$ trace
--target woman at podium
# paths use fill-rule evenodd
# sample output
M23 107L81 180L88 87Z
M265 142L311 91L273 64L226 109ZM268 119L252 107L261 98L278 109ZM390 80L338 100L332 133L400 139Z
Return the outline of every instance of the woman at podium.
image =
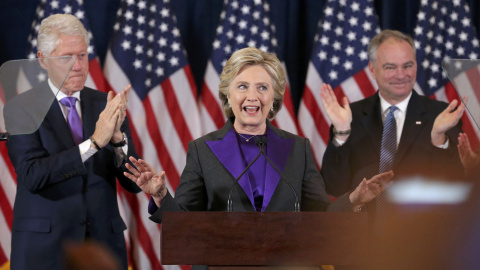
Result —
M307 211L360 211L363 205L372 200L385 189L393 176L393 171L377 175L368 180L364 179L354 190L338 198L335 202L331 203L326 193L323 180L315 164L309 140L274 127L270 122L282 107L286 83L286 74L280 62L275 55L250 47L235 52L227 62L220 76L219 95L224 113L228 119L222 128L197 139L189 142L186 165L181 176L174 198L168 191L165 183L165 172L157 173L146 161L129 157L134 166L127 165L130 172L124 174L151 196L149 211L154 222L161 223L163 211Z

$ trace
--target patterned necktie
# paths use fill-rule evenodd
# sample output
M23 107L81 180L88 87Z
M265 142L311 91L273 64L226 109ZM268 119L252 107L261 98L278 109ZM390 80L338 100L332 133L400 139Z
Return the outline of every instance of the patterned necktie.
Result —
M398 109L396 106L390 106L390 110L385 119L384 124L382 138L380 156L379 173L387 172L393 169L394 162L397 149L397 128L396 121L394 115L394 111ZM386 205L386 196L384 191L377 197L376 214L378 216L380 216Z
M80 144L83 140L83 129L81 120L75 106L77 99L76 97L65 97L60 100L61 104L70 108L68 114L68 122L74 141L76 145Z

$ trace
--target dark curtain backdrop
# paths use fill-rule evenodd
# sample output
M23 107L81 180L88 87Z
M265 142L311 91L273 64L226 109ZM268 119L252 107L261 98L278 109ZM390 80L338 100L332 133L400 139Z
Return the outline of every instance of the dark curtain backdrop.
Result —
M294 104L297 110L303 90L309 60L313 45L313 39L317 29L318 21L323 17L322 11L326 0L269 0L272 12L273 22L276 26L280 50L279 57L285 60L290 81ZM197 86L200 92L206 65L211 53L215 31L224 0L171 0L172 10L176 15L178 24ZM40 0L0 0L0 64L9 60L25 58L29 31L34 17L36 7ZM83 0L98 55L103 63L116 13L120 0ZM374 0L375 6L382 29L395 29L411 34L416 23L416 16L419 8L420 0ZM478 31L480 27L480 0L468 0L472 13L472 22Z

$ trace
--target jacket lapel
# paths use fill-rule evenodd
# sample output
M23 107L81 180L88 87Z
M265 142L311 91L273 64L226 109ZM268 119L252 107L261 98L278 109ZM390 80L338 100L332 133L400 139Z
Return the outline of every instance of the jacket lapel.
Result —
M379 95L377 90L377 93L366 100L366 104L363 109L363 116L361 120L362 125L364 128L366 133L369 138L375 152L380 159L380 149L382 136L383 126L381 115L381 111L380 100Z
M395 163L399 162L407 151L409 149L414 145L414 142L424 127L426 127L429 120L425 114L426 110L425 104L421 100L417 93L413 90L411 98L408 105L404 124L400 141L396 155L395 159Z
M56 97L54 97L51 104L50 108L45 117L43 126L52 130L59 139L60 142L67 148L74 146L75 144L68 125ZM52 96L52 91L47 83L41 89L45 95Z
M228 120L227 122L221 130L222 131L219 136L219 140L211 141L206 141L207 144L217 158L222 164L230 173L232 175L233 179L237 179L246 167L240 151L240 149L231 120ZM252 204L252 205L255 210L254 204L254 200L251 186L248 178L248 174L246 172L238 181L238 183L242 188Z
M230 119L224 126L219 134L218 140L212 141L206 141L207 144L217 158L230 173L235 180L240 175L247 166L242 158L239 145L233 127L232 121ZM274 127L267 120L267 155L272 162L282 173L285 168L293 143L293 139L285 139L278 136ZM269 163L266 168L266 177L264 199L262 207L262 212L266 209L275 191L281 177ZM255 210L252 188L247 174L246 173L237 181L249 199Z
M268 123L267 140L267 156L278 169L279 171L283 172L287 163L287 161L293 145L293 138L288 139L284 139L278 136L273 127L270 123ZM264 198L262 208L263 212L269 204L279 182L281 177L275 169L269 164L267 164L266 171L266 178Z
M95 129L95 125L98 119L98 116L103 109L107 105L103 104L96 104L97 101L91 97L90 93L85 89L80 92L82 114L83 134L84 141L85 140L90 137L94 133Z

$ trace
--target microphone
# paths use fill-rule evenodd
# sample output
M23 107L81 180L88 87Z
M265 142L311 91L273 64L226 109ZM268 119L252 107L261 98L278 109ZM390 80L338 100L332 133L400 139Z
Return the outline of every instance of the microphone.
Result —
M254 159L253 161L248 164L248 165L242 172L234 181L234 182L231 187L228 198L227 203L227 210L228 212L232 212L233 210L233 203L231 197L231 196L236 185L239 180L247 171L255 162L260 156L263 151L263 146L264 145L260 146L260 151ZM257 142L258 137L255 137L255 142L259 145Z
M295 201L294 210L296 212L300 212L300 206L297 194L295 190L288 180L284 177L282 173L275 165L267 156L264 151L264 145L265 147L267 141L267 137L265 136L261 138L255 136L255 142L260 148L260 152L265 158L268 162L277 172L284 181L291 189L292 190L295 197Z

